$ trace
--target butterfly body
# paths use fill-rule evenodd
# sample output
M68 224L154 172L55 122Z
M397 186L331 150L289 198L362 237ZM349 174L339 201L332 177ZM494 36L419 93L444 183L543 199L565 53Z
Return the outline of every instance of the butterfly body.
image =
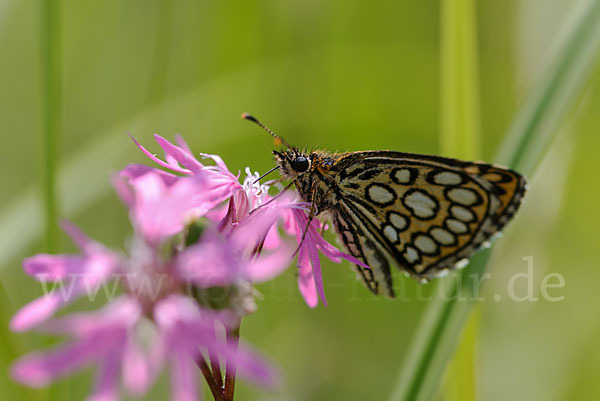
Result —
M498 233L518 209L526 188L526 182L521 175L504 167L478 162L467 162L449 158L391 151L368 151L332 154L318 151L307 153L291 148L284 152L274 152L279 169L284 178L294 181L301 198L312 205L311 212L314 216L327 212L331 216L335 229L348 252L368 265L370 269L355 267L369 289L374 293L394 296L390 262L417 280L426 281L466 264L466 260L478 249L487 244L491 237Z

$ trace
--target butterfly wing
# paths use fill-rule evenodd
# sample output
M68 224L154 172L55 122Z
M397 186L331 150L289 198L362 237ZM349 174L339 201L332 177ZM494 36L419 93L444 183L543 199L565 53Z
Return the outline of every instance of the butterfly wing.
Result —
M387 295L393 295L388 260L393 259L400 269L421 280L430 279L465 264L467 259L501 230L517 210L526 189L525 178L510 169L485 163L460 161L455 159L388 151L346 153L336 161L335 185L338 207L334 212L334 224L348 251L369 265L374 272L368 273L359 269L369 288L376 293L382 292L379 283L384 283Z
M385 294L393 298L395 296L393 288L390 267L386 251L379 242L380 240L371 234L372 230L364 226L365 221L356 218L351 209L342 204L342 207L336 210L333 215L333 224L336 230L341 237L347 250L355 257L361 260L370 266L370 268L365 268L358 265L354 265L357 271L369 290L378 295Z

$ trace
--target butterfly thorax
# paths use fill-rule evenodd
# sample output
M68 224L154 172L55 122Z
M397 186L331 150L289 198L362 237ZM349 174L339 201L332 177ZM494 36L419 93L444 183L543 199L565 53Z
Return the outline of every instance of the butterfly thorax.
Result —
M303 200L312 204L315 214L334 208L336 203L335 189L336 178L338 171L337 162L343 158L345 154L333 154L316 151L309 153L300 151L296 149L290 149L285 152L274 152L275 158L283 177L294 182L298 192Z

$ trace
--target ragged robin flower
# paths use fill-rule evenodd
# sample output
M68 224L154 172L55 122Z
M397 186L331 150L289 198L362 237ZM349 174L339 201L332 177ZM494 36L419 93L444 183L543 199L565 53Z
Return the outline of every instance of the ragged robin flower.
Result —
M298 246L299 290L310 307L317 306L319 297L326 304L320 268L319 251L337 263L343 258L361 264L321 238L319 221L314 220L308 226L307 207L290 191L273 196L269 194L269 185L257 183L258 176L247 169L247 178L241 183L217 155L202 155L215 163L207 165L195 158L180 136L176 145L157 135L156 140L165 152L164 162L139 145L150 158L169 171L138 165L127 166L113 178L113 185L128 209L134 233L125 255L90 239L69 222L62 226L82 251L76 255L37 254L23 262L26 273L45 284L52 282L59 287L24 306L11 320L13 331L31 330L70 337L67 342L49 351L31 353L16 361L12 369L13 378L25 384L38 387L90 364L96 366L96 381L88 400L118 400L121 385L129 394L143 395L163 369L167 367L171 381L171 400L194 400L199 398L194 372L199 366L216 400L231 398L236 373L258 384L273 385L277 375L271 365L236 338L243 316L255 311L253 284L270 280L286 268ZM63 307L84 296L94 297L101 287L108 295L106 305L96 311L56 315ZM226 366L224 382L220 369L221 364ZM290 243L288 236L295 238L295 246ZM122 289L117 297L115 288Z

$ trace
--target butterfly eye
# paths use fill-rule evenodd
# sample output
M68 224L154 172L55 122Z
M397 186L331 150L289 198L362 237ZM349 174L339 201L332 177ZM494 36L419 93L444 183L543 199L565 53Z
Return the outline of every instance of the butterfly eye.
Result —
M294 159L291 163L291 167L296 171L300 173L305 171L308 170L309 166L309 162L307 158L303 156L299 156Z

